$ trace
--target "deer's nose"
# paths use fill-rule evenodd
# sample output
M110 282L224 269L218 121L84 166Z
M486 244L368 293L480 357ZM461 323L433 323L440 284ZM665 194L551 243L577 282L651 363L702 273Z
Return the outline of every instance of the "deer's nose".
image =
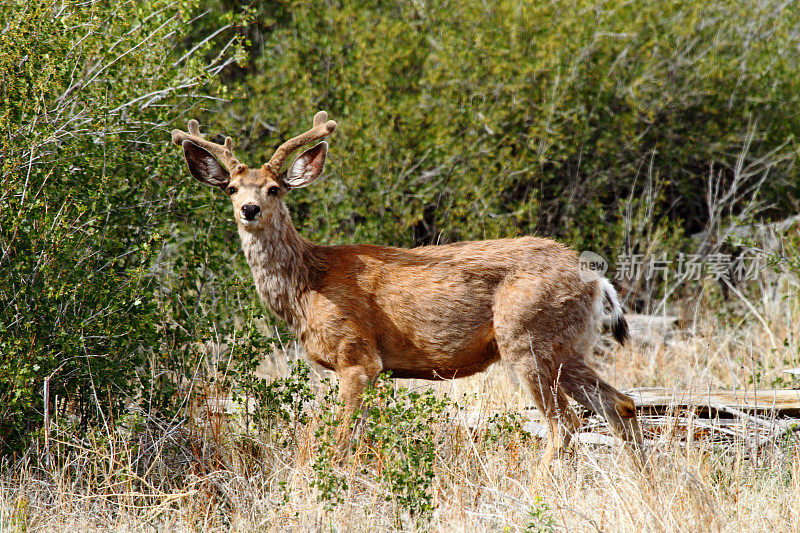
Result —
M260 211L260 207L255 204L244 204L241 209L244 218L249 221L255 220L255 218L259 215Z

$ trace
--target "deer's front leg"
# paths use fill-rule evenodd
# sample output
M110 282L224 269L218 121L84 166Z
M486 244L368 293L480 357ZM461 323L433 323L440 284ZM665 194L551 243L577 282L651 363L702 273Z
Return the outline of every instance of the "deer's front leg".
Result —
M339 379L339 400L343 405L337 437L337 447L336 454L340 459L347 455L355 416L362 409L363 395L367 387L379 375L379 369L371 365L353 365L338 371Z

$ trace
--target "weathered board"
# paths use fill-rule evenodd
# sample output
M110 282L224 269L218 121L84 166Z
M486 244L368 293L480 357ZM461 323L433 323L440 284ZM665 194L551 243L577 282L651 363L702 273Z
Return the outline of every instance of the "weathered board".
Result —
M752 414L781 417L800 417L800 389L791 390L715 389L678 391L664 388L639 388L627 391L636 404L637 408L645 413L660 414L683 410L692 412L702 417L717 416L721 418L733 418L739 415L735 411Z
M647 440L651 443L661 440L694 440L729 441L733 439L744 440L757 447L787 435L800 431L800 390L733 390L729 389L677 390L662 388L640 388L625 391L634 399ZM574 437L580 443L609 445L617 441L608 425L602 418L590 415ZM524 411L525 422L522 429L536 437L547 438L548 428L542 414L532 407ZM460 416L462 423L472 429L482 427L493 413L468 411ZM581 408L572 402L573 406Z

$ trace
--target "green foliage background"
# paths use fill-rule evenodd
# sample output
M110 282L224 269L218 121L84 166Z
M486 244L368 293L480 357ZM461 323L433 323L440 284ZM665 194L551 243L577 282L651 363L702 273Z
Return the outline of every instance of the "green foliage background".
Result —
M341 124L332 139L326 180L289 198L300 232L318 242L368 242L402 246L539 233L611 255L640 244L633 223L644 221L660 241L674 243L707 224L709 175L727 185L744 172L746 188L767 174L758 196L760 218L779 218L798 211L798 164L800 12L795 4L684 1L602 2L437 1L345 2L53 1L0 0L0 145L4 186L0 194L0 440L7 451L21 448L43 425L45 383L49 383L48 410L77 412L78 429L136 407L148 413L181 414L210 342L230 344L233 378L248 375L267 348L260 308L241 255L227 204L218 193L191 183L178 150L169 144L169 130L197 116L207 131L234 136L239 157L253 166L265 161L279 143L308 127L315 110L325 109ZM732 201L724 215L736 218L746 207ZM246 376L237 386L260 387Z
M649 174L663 185L654 216L679 222L680 230L699 231L706 222L706 185L712 165L730 181L744 150L743 167L753 166L768 153L770 178L762 199L773 207L773 214L797 211L798 175L794 135L800 125L798 110L798 9L788 4L737 2L456 2L279 2L260 5L245 32L254 59L228 83L242 95L230 103L233 119L219 122L246 142L247 161L264 161L278 140L304 128L317 108L328 110L342 124L333 139L327 183L296 195L294 205L307 234L328 241L369 241L405 245L538 233L565 238L573 244L611 251L623 244L627 228L619 223L621 203L645 194ZM748 133L754 140L746 150Z
M37 435L46 410L75 413L76 434L93 422L107 421L128 406L177 408L181 401L182 376L190 375L203 342L213 331L214 309L233 306L229 299L238 296L229 258L236 250L226 235L208 232L218 215L196 188L181 186L182 163L167 143L169 126L204 101L225 95L216 73L226 60L207 61L202 52L212 52L217 42L201 47L200 53L183 57L189 46L181 39L193 30L190 21L199 14L197 2L67 2L3 0L0 12L1 147L4 188L0 194L0 442L5 450L15 450ZM208 24L224 24L226 20L206 19ZM217 275L224 283L206 283Z

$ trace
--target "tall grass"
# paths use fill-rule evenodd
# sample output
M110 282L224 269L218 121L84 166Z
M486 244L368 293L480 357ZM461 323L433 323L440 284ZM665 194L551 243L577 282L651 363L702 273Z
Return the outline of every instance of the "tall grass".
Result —
M258 423L254 404L231 402L232 391L201 383L187 422L156 421L141 413L113 422L77 441L65 420L53 423L50 463L39 448L4 464L0 478L0 528L19 530L167 530L242 531L282 529L299 530L468 530L549 531L573 530L654 531L788 531L800 529L800 444L792 431L754 445L758 427L736 427L737 437L692 432L690 414L674 413L661 428L644 423L651 446L649 471L643 473L628 465L619 446L576 444L567 458L553 467L551 477L537 477L536 468L544 443L520 429L531 413L529 400L504 366L495 366L487 373L470 378L434 384L417 381L398 381L392 404L411 407L431 398L447 399L443 413L429 420L430 440L421 439L419 427L405 434L398 423L393 449L381 450L382 437L365 426L344 463L332 462L326 472L314 467L319 456L328 452L324 437L330 429L331 386L316 369L307 381L317 399L304 403L308 418L300 423ZM709 310L695 325L695 334L680 331L670 345L640 346L597 351L594 364L618 386L665 386L679 390L689 387L724 386L751 389L778 377L787 357L797 352L798 308L786 302L779 315L768 315L771 336L758 321L721 320ZM416 441L433 454L429 512L410 507L384 473L399 456L400 447L413 452ZM261 369L272 376L291 376L290 367L278 356ZM325 475L337 481L327 495L322 488ZM773 350L771 338L788 339L784 346ZM592 418L590 424L602 431L603 423ZM376 397L386 410L387 394ZM431 416L423 409L412 416ZM420 397L410 400L408 388Z

